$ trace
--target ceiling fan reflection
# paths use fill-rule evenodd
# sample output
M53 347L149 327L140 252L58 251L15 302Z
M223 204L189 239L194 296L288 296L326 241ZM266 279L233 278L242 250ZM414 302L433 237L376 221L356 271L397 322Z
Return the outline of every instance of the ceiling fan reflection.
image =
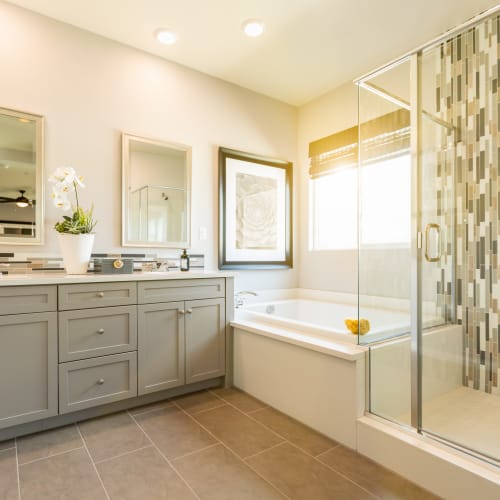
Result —
M13 198L4 196L0 196L0 203L15 203L17 207L24 208L29 206L33 206L36 204L36 200L33 199L31 200L24 196L25 191L27 190L19 190L20 194L20 196Z

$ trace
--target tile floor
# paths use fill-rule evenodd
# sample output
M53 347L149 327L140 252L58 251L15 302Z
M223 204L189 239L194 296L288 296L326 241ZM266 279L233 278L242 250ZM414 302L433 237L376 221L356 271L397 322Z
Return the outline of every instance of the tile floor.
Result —
M0 443L0 500L46 500L121 499L125 500L188 499L260 500L285 498L311 500L334 499L431 499L436 497L351 450L330 440L236 389L217 389L205 391L163 402Z

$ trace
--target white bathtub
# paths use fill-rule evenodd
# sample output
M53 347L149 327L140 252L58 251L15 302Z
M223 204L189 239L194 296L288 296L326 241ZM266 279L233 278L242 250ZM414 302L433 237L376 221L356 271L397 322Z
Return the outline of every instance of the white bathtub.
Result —
M301 298L248 305L236 313L239 318L290 328L298 329L299 331L334 341L358 343L358 336L350 332L345 325L345 319L358 319L357 305L339 303ZM370 323L370 331L361 338L361 343L374 341L380 338L400 334L408 333L410 329L410 317L408 313L396 310L364 307L362 311L362 317L368 319Z
M357 296L310 290L294 289L283 291L259 292L258 297L252 297L244 307L237 309L232 323L234 335L234 384L238 387L324 434L352 448L356 448L356 420L365 414L365 364L368 348L358 344L358 338L346 329L344 319L357 317ZM400 374L406 374L407 358L409 354L409 338L407 334L388 344L382 343L374 354L378 361L372 370L374 390L397 392L405 397L410 384ZM362 299L372 307L362 307L362 316L370 320L371 330L361 340L375 341L407 332L411 327L407 301L371 297ZM444 343L451 343L460 349L460 328L454 325L429 332L425 343L427 370L431 377L428 386L435 387L438 393L449 389L438 383L443 372L457 369L440 355ZM377 397L378 405L383 414L401 410L386 405L387 398ZM426 311L429 326L436 320L431 317L436 305L430 304ZM452 380L460 380L460 369Z

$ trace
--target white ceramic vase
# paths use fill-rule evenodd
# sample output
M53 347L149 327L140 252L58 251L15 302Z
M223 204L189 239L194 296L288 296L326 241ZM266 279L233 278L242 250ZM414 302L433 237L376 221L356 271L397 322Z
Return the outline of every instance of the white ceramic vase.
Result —
M81 234L58 233L60 247L63 259L65 269L67 274L86 274L87 272L92 250L95 235L93 233Z

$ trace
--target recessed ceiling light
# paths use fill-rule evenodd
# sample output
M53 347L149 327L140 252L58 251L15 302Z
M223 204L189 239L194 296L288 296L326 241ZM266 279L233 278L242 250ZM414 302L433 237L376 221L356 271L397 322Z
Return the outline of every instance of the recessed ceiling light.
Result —
M167 45L171 45L177 42L177 34L172 31L165 29L159 29L155 31L155 35L158 41L163 44Z
M242 26L243 30L247 36L254 37L258 37L263 33L264 29L264 25L262 21L255 19L249 19L244 22Z

